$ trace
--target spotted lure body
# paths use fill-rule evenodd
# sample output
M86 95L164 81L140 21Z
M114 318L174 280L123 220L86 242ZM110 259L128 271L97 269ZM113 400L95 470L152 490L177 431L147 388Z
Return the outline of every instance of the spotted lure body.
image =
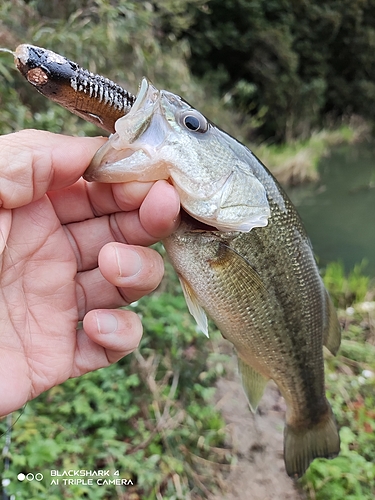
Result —
M163 90L159 91L144 79L136 99L112 82L82 70L74 63L43 49L21 45L16 51L16 63L20 70L39 91L79 115L114 133L96 154L84 176L89 181L107 182L144 181L167 179L177 188L183 209L181 226L163 242L181 283L189 309L203 332L208 333L206 313L210 315L222 333L234 346L238 355L240 372L251 409L255 411L268 380L274 380L285 399L287 408L284 436L284 457L287 473L293 477L301 476L315 457L333 458L340 450L340 440L331 408L325 396L324 377L323 344L335 355L340 345L340 328L334 308L321 280L310 243L296 210L271 174L247 148L218 128L180 97Z

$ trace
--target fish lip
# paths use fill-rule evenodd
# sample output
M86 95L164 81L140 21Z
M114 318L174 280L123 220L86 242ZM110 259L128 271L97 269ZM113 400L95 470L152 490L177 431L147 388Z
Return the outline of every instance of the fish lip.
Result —
M130 111L126 116L137 113L140 109L145 112L144 108L149 109L151 106L151 113L155 103L159 92L151 83L145 76L142 79L136 99ZM146 101L148 97L151 102L147 105ZM149 95L150 87L153 94Z
M160 95L160 91L155 88L147 78L143 77L139 89L135 102L128 113L116 121L115 126L115 133L110 136L110 140L105 143L95 154L83 175L84 179L89 182L96 181L107 183L122 182L121 174L117 180L113 178L113 172L116 168L116 163L134 154L138 149L130 147L143 132L142 125L145 124L152 115L158 103ZM138 126L139 130L135 129L133 124L137 124L137 117L140 117Z

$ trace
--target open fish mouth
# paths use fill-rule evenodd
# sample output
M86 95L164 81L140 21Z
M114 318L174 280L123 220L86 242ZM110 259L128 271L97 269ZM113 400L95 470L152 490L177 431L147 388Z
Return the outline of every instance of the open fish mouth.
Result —
M152 181L169 178L169 174L166 168L162 165L157 168L150 168L150 161L164 141L168 133L168 129L159 104L161 92L154 87L147 79L143 77L139 92L134 103L127 114L117 120L115 124L115 131L110 140L98 150L83 176L86 181L96 181L105 183L124 182L124 175L126 175L126 181Z

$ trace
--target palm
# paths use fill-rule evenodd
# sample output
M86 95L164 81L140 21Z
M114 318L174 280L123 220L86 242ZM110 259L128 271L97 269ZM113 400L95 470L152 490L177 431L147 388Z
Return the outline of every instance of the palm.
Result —
M2 321L0 328L5 334L1 357L7 361L6 374L0 379L7 382L7 390L22 401L60 382L73 374L72 360L76 342L76 331L78 316L75 279L77 271L77 261L64 231L47 197L28 206L13 210L12 217L12 225L5 250L1 259L2 271L0 281L3 298L0 308ZM9 380L13 386L9 388Z

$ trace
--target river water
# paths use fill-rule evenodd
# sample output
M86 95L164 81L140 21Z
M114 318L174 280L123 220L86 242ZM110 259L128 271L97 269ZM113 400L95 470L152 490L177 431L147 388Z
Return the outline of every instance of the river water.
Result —
M331 151L330 155L322 159L319 166L320 178L319 183L287 189L288 193L301 216L312 243L320 267L324 267L328 262L342 260L347 271L351 270L356 263L360 263L364 258L368 261L367 265L364 269L364 273L375 277L375 143L365 143L354 145L348 145L337 147Z

